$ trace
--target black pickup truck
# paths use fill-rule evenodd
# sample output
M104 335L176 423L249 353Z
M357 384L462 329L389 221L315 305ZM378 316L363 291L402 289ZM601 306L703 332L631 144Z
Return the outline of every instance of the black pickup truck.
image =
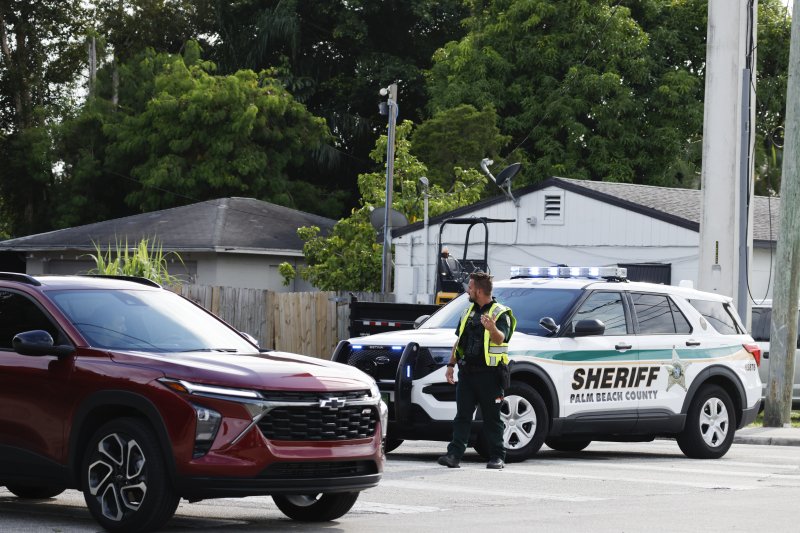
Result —
M426 315L430 315L440 308L440 305L358 301L354 295L350 303L350 315L349 334L350 338L366 336L389 331L404 329L413 329L418 318Z

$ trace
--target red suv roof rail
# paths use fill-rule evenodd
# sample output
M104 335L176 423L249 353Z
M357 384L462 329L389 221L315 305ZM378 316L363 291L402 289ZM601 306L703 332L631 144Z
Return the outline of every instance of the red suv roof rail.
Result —
M101 278L105 278L119 280L129 281L157 288L161 288L161 285L149 279L142 277L135 276L115 275L93 274L81 274L81 276L88 277Z
M0 280L15 281L35 286L41 286L41 282L29 275L21 273L5 272L0 272Z

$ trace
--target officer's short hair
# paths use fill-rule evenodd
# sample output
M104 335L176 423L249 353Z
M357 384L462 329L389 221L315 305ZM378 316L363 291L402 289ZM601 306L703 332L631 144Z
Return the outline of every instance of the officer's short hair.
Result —
M477 271L470 274L469 278L474 281L474 286L479 289L483 291L487 295L491 294L493 289L493 285L492 281L493 277L487 273L481 271Z

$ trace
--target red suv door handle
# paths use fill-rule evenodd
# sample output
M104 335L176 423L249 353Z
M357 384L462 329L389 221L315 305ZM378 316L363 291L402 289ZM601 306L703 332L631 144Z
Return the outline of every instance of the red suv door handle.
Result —
M693 346L699 346L701 343L699 341L691 340L687 340L685 344L690 347Z

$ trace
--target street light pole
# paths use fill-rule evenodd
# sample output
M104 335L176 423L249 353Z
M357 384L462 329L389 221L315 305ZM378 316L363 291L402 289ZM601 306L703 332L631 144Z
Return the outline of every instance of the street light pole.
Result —
M392 267L391 254L391 216L393 184L395 131L396 121L398 113L397 98L397 84L392 84L387 88L381 89L380 94L387 97L388 124L387 147L386 181L384 225L382 264L382 293L391 293L391 271Z

